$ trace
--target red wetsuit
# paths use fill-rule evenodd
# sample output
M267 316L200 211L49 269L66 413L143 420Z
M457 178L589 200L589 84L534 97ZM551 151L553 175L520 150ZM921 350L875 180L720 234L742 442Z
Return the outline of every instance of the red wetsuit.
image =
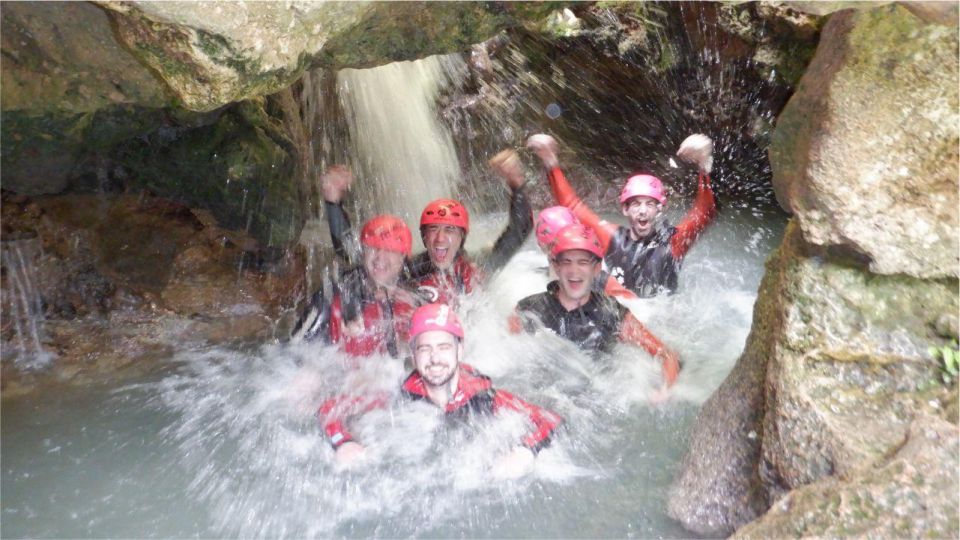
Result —
M525 414L534 427L522 440L522 444L536 453L550 442L551 437L563 420L554 413L526 402L505 391L494 389L489 378L479 373L467 364L460 363L457 389L446 406L445 413L448 417L470 413L495 414L505 409ZM327 400L318 411L325 432L334 448L354 439L346 428L345 422L348 417L386 406L389 400L386 395L369 397L351 397L343 396ZM429 400L424 383L418 372L413 371L402 385L402 394L408 399L417 400L424 399Z
M410 318L414 308L406 303L395 301L370 301L361 303L360 312L364 327L363 331L358 335L353 336L346 333L341 297L338 293L332 300L329 325L330 342L341 344L344 351L353 356L367 356L377 353L397 356L397 344L407 342Z
M532 209L523 187L512 192L507 227L497 239L492 247L480 254L475 261L461 248L450 271L444 272L434 266L426 252L421 253L414 257L411 266L411 276L419 284L426 296L437 295L432 301L456 305L456 299L461 295L470 293L486 279L487 274L495 272L502 268L520 248L533 227Z
M716 215L716 206L708 175L701 172L698 179L698 190L693 206L676 227L663 227L642 240L633 240L629 227L623 227L601 219L578 197L558 166L548 171L548 177L554 196L559 204L568 207L581 222L595 230L599 238L604 254L604 262L611 276L624 287L643 297L653 296L663 291L674 292L677 287L677 275L682 259L697 238Z

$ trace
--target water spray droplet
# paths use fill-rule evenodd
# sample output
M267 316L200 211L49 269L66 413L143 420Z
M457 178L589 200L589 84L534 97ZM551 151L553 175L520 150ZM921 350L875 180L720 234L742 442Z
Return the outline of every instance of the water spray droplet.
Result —
M562 111L561 107L555 103L550 103L545 109L546 115L551 119L556 119L561 115Z
M678 168L678 166L674 159L672 157L670 158L669 159L669 164L671 168Z

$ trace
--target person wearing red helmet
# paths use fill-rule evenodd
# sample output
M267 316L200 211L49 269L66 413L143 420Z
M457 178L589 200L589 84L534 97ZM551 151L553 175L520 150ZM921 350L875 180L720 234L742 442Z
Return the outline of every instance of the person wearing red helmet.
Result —
M609 351L617 340L643 347L651 356L661 360L665 386L669 387L675 382L680 368L679 356L653 335L623 306L613 298L592 286L601 272L602 245L595 232L583 224L575 223L559 231L551 246L551 265L558 279L548 284L547 291L524 298L518 303L510 320L510 330L515 333L525 330L532 333L540 325L577 344L581 349L597 352Z
M434 301L454 303L460 294L470 293L484 274L496 271L503 267L522 245L533 226L532 211L523 187L525 182L519 156L512 150L506 150L499 153L489 161L490 166L505 179L512 193L508 225L489 251L485 252L474 261L462 247L470 227L469 212L460 202L452 199L436 199L425 206L420 218L420 232L426 250L414 258L412 265L412 275L422 288L431 294Z
M552 258L550 252L558 232L567 226L580 222L566 206L553 206L544 209L539 213L534 228L536 240L539 248L547 255L548 259ZM602 271L597 281L598 286L602 286L602 290L609 295L626 299L632 299L637 297L633 292L625 288L615 279L606 272Z
M502 411L512 411L524 414L530 420L531 428L519 445L499 460L494 471L497 476L515 477L529 471L536 454L548 443L563 419L554 413L526 402L505 391L493 388L490 379L462 361L464 353L464 332L458 316L448 305L434 303L419 307L412 316L410 327L411 348L414 356L414 371L402 382L401 395L407 400L422 400L437 406L449 418L462 421L466 412L477 414L497 414ZM340 466L352 465L364 451L362 444L356 441L347 429L346 420L350 416L388 405L388 396L378 395L368 399L342 396L325 401L318 412L325 432L335 450L335 459Z
M340 275L330 298L325 298L321 289L311 297L306 312L294 328L293 338L307 341L319 338L327 342L340 344L347 353L356 356L366 356L378 353L387 353L394 357L402 355L410 312L421 302L415 292L415 284L409 281L407 266L412 249L412 235L406 224L398 217L390 215L379 215L366 222L360 232L360 260ZM345 168L333 167L322 177L323 185L346 181L350 174ZM337 226L350 227L345 213L328 212L331 229ZM344 248L340 254L351 260Z
M628 179L620 194L621 211L628 222L628 227L618 226L601 219L581 201L568 182L559 166L556 140L549 135L535 134L528 139L527 146L534 150L543 163L555 198L560 204L569 208L581 222L596 230L602 246L604 263L612 276L626 288L645 298L665 292L673 292L677 289L679 268L683 258L696 239L716 215L716 207L709 176L712 166L712 142L706 135L692 135L683 141L677 154L684 160L697 164L699 169L698 191L693 206L677 226L659 225L656 220L667 201L661 180L649 174L635 174Z

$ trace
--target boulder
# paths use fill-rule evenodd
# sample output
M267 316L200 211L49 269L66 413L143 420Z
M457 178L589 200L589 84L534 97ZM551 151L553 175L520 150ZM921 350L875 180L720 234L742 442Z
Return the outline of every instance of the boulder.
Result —
M957 180L960 137L958 107L958 28L926 23L904 7L894 4L861 11L846 11L835 13L824 27L817 53L790 101L778 120L769 154L774 171L773 183L780 204L795 215L806 241L868 264L869 270L877 274L902 274L923 278L957 277L960 272Z
M0 45L4 53L0 61L3 83L0 87L3 111L29 111L34 115L53 111L90 112L113 105L134 104L149 107L161 107L173 104L174 95L162 81L116 40L110 19L103 10L87 2L13 2L4 5L0 19Z
M958 458L960 433L956 423L926 412L911 422L898 443L890 452L856 468L795 490L774 504L769 512L760 519L737 531L733 538L865 537L872 538L957 538L960 533L958 513Z
M904 276L877 276L824 257L819 248L805 245L796 224L791 224L778 254L780 261L776 289L781 301L778 314L783 324L776 332L764 334L763 339L772 342L772 354L767 360L760 474L772 501L787 491L833 475L844 475L887 454L901 443L915 415L927 407L929 388L937 388L938 364L926 353L929 345L947 343L936 329L941 316L958 312L957 282L928 281Z

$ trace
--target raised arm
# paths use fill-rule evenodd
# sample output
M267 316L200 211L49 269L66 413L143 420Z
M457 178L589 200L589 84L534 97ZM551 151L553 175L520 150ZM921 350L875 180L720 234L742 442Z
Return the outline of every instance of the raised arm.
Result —
M667 347L636 318L628 311L622 324L620 337L622 341L641 347L656 359L661 360L663 376L667 387L671 386L676 381L681 367L679 355Z
M603 251L606 252L608 246L617 229L616 225L600 218L581 200L567 180L559 165L556 149L556 141L551 136L543 134L537 134L530 137L527 142L527 146L533 150L541 160L547 173L552 192L558 204L565 206L571 210L577 218L582 223L592 228L597 232Z
M349 217L344 210L342 204L343 197L353 181L353 177L348 168L342 165L333 165L321 177L321 186L324 199L324 206L333 245L336 254L350 264L359 264L359 246L351 245L352 250L347 248L347 244L350 240L350 224Z
M671 251L674 258L679 259L683 257L698 237L706 228L716 215L716 207L714 195L711 186L710 174L712 167L712 142L706 135L696 134L690 136L683 141L677 155L686 161L697 164L699 170L698 179L698 191L692 207L677 226L677 231L671 239Z
M492 169L504 178L512 192L510 204L508 226L497 239L490 253L483 262L488 271L494 272L502 268L519 249L533 228L532 209L524 188L525 181L523 175L522 167L518 155L512 150L505 150L492 158L489 163Z

